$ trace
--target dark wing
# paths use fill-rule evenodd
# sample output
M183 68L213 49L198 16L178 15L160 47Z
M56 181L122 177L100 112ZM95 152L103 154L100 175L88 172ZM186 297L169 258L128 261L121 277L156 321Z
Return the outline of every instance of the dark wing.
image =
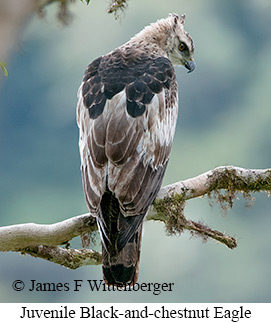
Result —
M99 218L104 240L111 240L111 219L106 215L99 212L103 195L109 192L118 201L120 213L117 225L118 234L117 245L119 250L123 247L140 225L149 206L153 201L160 188L168 160L176 124L177 114L177 88L176 79L173 67L169 60L164 57L149 58L143 53L117 49L111 53L92 62L87 68L81 88L79 89L78 122L80 129L80 145L84 190L90 209L95 211Z
M87 69L83 80L82 93L84 105L89 111L90 118L95 119L103 113L104 108L106 101L111 99L117 94L125 89L126 99L126 108L130 116L135 117L141 116L146 111L146 105L150 104L155 94L159 93L164 89L169 89L172 81L176 82L173 67L170 61L164 57L158 57L154 59L149 58L143 55L139 55L129 52L124 54L119 48L112 53L103 57L99 57L90 64ZM176 93L174 93L175 98L176 100Z

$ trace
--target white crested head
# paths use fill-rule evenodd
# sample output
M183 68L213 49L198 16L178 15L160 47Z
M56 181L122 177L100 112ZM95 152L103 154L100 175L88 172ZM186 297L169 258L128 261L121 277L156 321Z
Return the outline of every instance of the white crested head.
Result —
M190 63L192 69L193 61L194 47L193 41L189 34L185 31L184 27L185 15L180 16L173 14L169 15L168 19L170 19L172 23L172 31L173 29L172 37L169 37L167 45L167 49L169 54L170 59L174 65L183 65L187 67Z
M191 72L195 69L195 65L193 57L194 51L194 46L193 41L189 34L184 30L185 15L169 14L169 16L149 25L131 39L132 42L142 43L151 51L152 48L164 56L167 56L171 61L173 65L183 65Z

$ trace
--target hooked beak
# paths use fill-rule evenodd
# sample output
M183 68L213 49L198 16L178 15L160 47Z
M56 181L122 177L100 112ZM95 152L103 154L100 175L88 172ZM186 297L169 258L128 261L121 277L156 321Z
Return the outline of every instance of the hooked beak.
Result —
M195 61L192 59L191 59L187 61L184 66L188 69L188 73L190 73L194 71L196 66Z

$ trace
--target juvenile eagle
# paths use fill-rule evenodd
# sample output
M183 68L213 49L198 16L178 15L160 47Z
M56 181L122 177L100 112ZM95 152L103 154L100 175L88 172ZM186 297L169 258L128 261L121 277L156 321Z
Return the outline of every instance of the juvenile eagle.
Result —
M83 80L78 92L77 121L80 131L79 143L84 193L90 213L96 216L102 242L103 266L103 275L105 283L109 285L116 284L123 286L136 283L138 276L143 219L149 207L153 202L160 188L167 165L174 135L177 117L178 103L177 83L173 65L184 65L191 73L195 67L193 56L194 48L192 39L184 29L185 15L170 14L166 19L162 19L146 27L123 45L107 54L96 59L87 67Z

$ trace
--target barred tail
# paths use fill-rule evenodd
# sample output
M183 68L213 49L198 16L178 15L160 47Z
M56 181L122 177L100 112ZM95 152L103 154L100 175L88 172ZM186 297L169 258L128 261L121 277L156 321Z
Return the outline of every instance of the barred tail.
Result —
M101 206L101 212L100 216L97 220L102 241L103 267L103 274L105 283L109 285L117 284L126 285L136 283L138 277L142 230L144 214L132 216L124 216L121 211L119 206L119 202L115 196L110 191L106 191L102 197Z
M132 285L136 283L138 279L140 254L142 231L142 223L138 229L136 233L129 240L121 251L113 255L105 249L104 245L102 251L103 257L103 276L104 280L107 285Z

